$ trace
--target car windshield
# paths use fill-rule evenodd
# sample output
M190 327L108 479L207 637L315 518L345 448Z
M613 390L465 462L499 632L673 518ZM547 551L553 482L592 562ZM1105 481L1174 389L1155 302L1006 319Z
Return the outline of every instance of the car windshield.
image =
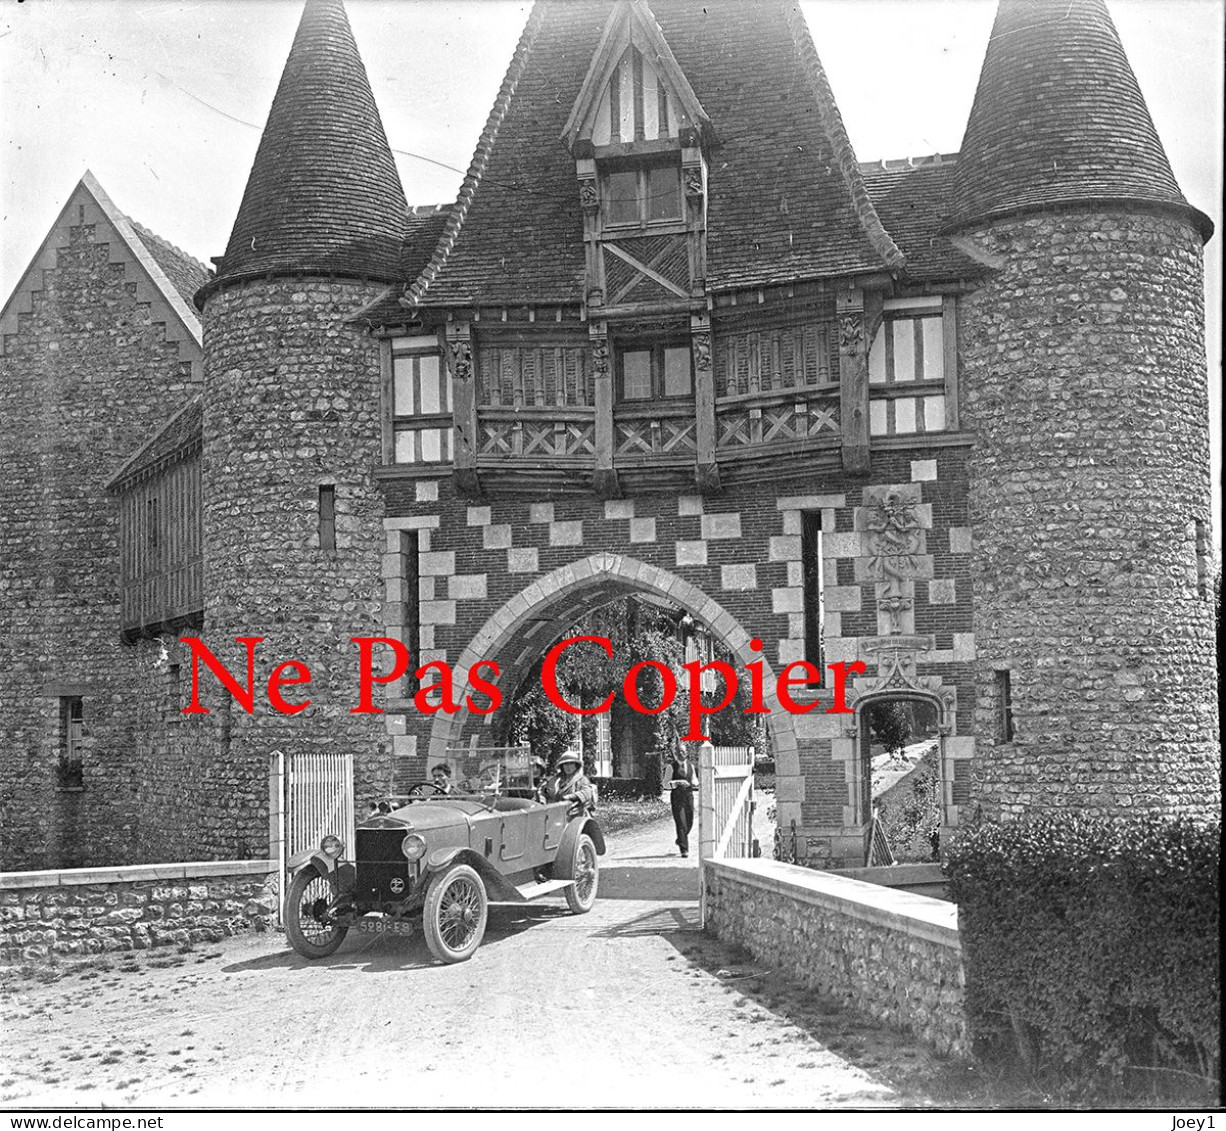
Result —
M450 772L451 794L481 796L494 795L531 797L535 791L532 772L531 752L529 747L465 747L449 749L447 763Z

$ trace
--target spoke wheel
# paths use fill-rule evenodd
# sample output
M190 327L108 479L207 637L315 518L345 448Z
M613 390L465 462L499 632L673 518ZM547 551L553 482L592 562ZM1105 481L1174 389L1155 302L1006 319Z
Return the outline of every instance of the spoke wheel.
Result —
M307 867L297 873L291 882L286 901L286 933L294 950L308 959L319 959L334 953L348 933L348 923L339 922L328 911L339 892L336 874L324 876L314 867Z
M579 836L576 842L571 873L575 883L564 891L569 909L576 914L585 913L591 909L596 897L599 878L597 853L595 845L591 838L585 834Z
M487 923L488 905L484 884L476 871L468 865L458 864L435 876L428 887L423 915L423 927L429 949L436 958L445 963L455 963L469 959L481 943Z

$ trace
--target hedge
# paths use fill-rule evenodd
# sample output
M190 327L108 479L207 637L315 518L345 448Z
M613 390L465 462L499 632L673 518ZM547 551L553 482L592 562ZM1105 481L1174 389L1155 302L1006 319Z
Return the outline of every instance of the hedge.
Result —
M649 780L641 778L607 778L601 777L592 779L597 788L599 798L609 800L633 800L648 799L661 796L658 784L653 794L652 784Z
M945 868L952 900L958 904L966 980L966 1006L978 1053L1012 1047L1029 1069L1061 1080L1067 1089L1133 1085L1154 1068L1211 1083L1217 1080L1220 1054L1219 899L1220 824L1195 823L1185 818L1125 820L1068 816L984 827L964 832L950 849Z

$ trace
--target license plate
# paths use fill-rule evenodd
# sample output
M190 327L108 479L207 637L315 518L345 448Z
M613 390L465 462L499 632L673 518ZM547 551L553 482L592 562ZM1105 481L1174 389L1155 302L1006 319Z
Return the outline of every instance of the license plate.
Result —
M357 924L359 930L367 933L403 935L408 936L413 934L413 925L408 922L391 919L384 917L363 917Z

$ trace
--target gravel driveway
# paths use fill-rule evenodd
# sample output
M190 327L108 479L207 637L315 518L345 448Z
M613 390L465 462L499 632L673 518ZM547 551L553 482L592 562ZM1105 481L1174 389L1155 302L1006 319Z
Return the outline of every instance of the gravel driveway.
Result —
M602 861L601 893L591 914L572 917L561 902L492 909L485 942L471 961L450 967L433 963L422 939L351 935L336 955L315 964L297 957L279 934L244 937L190 951L113 956L111 968L84 969L52 982L13 977L4 982L5 1039L0 1049L0 1101L7 1106L194 1105L817 1107L872 1107L922 1103L922 1097L902 1095L885 1081L924 1067L930 1057L901 1036L856 1021L698 930L696 861L678 859L667 820L621 835Z

